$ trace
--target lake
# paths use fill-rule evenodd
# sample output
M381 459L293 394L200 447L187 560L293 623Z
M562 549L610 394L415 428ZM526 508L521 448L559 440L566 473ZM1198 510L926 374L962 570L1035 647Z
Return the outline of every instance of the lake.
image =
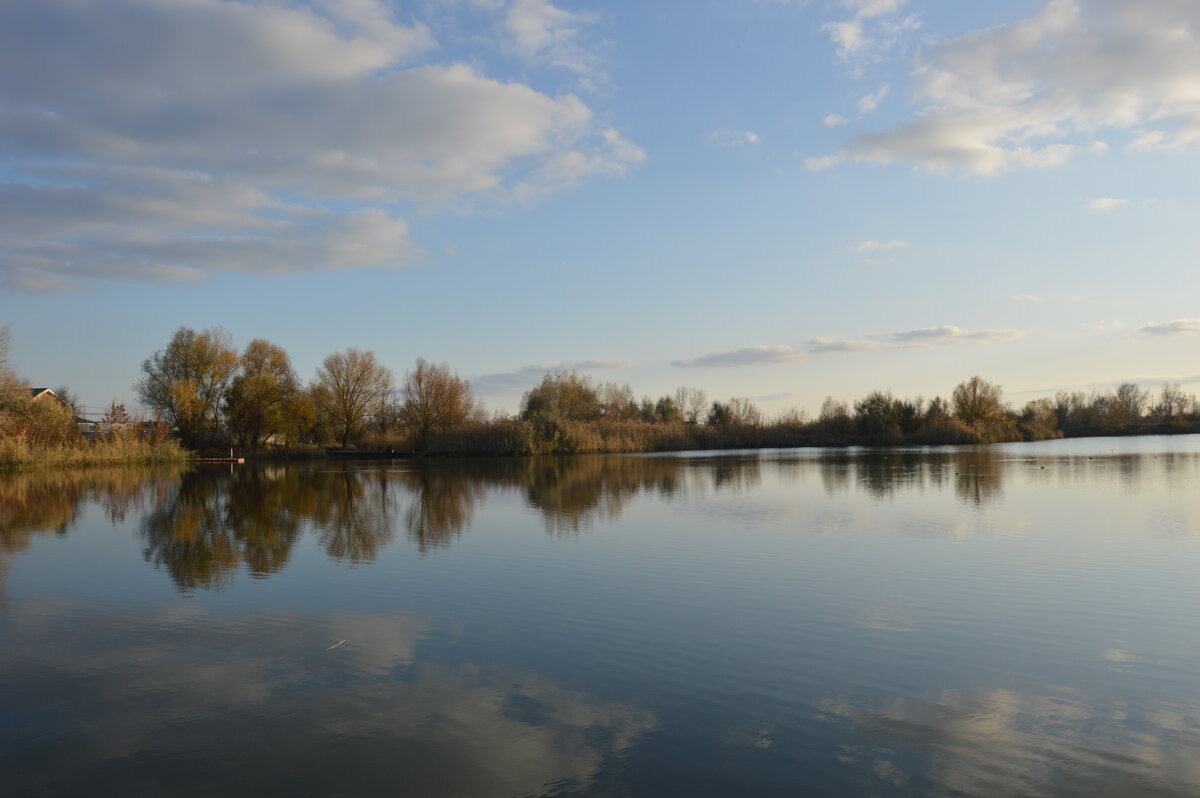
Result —
M184 471L131 468L0 475L0 776L5 796L500 796L965 795L1192 796L1200 794L1200 435L921 449L759 451L642 456L210 466Z

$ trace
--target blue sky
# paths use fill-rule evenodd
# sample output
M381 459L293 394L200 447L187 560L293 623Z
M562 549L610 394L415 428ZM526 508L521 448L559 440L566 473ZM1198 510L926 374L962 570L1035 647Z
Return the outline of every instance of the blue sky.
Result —
M851 400L879 387L906 395L943 395L973 373L1002 384L1014 403L1059 390L1091 390L1127 380L1200 384L1200 209L1196 193L1200 122L1200 5L1188 0L1046 0L967 4L957 0L720 0L646 3L525 0L226 2L219 0L0 0L0 322L11 325L14 364L33 384L69 384L90 408L131 399L140 363L181 327L225 326L240 346L259 336L284 346L305 379L327 354L351 346L372 350L400 376L418 356L449 365L472 382L488 408L510 410L548 367L578 368L652 396L695 385L714 398L752 397L771 414L794 406L814 412L826 394Z

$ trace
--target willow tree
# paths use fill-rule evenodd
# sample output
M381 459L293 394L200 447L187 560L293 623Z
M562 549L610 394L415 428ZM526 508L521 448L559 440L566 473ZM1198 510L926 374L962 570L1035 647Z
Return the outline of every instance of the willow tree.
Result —
M378 362L373 352L349 348L345 352L330 354L317 370L314 394L319 409L338 433L342 448L346 447L351 434L362 426L373 409L381 405L392 390L393 380L391 371Z
M239 362L238 352L232 346L230 333L219 327L198 332L182 326L175 332L166 348L155 353L142 364L142 378L133 388L144 404L163 415L178 430L183 446L193 449L199 448L210 442L220 423L222 403Z
M243 445L258 448L274 436L295 432L294 404L300 388L299 381L293 369L287 352L281 347L262 339L254 339L247 346L242 355L238 372L232 381L226 399L226 412L231 434Z

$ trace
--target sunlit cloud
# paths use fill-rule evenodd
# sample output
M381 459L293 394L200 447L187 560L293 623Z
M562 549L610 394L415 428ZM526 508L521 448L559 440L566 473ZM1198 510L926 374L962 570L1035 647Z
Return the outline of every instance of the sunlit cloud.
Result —
M569 70L587 79L587 87L592 88L608 78L599 68L599 58L583 42L585 26L594 20L589 15L565 10L545 0L514 0L508 9L505 19L505 28L517 53L525 59Z
M837 154L824 156L806 158L804 162L805 168L810 171L819 172L827 170L841 163L844 159L843 155Z
M883 85L874 92L865 95L858 100L857 107L860 113L864 114L868 114L877 110L883 99L888 95L890 88L888 85Z
M746 130L738 130L728 129L715 131L710 137L710 141L719 145L729 147L737 147L749 145L755 145L761 143L761 137L757 133Z
M1101 212L1105 212L1113 210L1123 205L1127 204L1128 200L1116 198L1099 198L1088 201L1087 206L1092 210Z
M679 367L724 367L781 364L801 361L811 354L849 353L880 349L925 348L967 343L988 344L1015 340L1024 335L1023 331L1004 329L967 330L951 325L941 325L933 327L871 335L864 338L839 338L820 336L805 338L800 349L784 345L746 347L741 349L711 353L694 359L672 361L671 365Z
M1200 335L1200 318L1183 318L1167 322L1153 323L1141 327L1139 331L1147 334L1163 336L1177 336Z
M918 107L913 120L891 129L852 138L836 156L879 164L910 162L932 172L956 171L993 176L1016 168L1056 168L1082 152L1102 153L1109 147L1096 136L1103 130L1127 134L1129 150L1179 151L1191 148L1200 138L1200 105L1196 104L1194 87L1200 79L1200 51L1194 45L1200 30L1200 5L1169 0L1144 0L1140 2L1048 0L1036 15L1011 24L970 32L929 49L924 61L914 70L912 95ZM860 13L852 21L828 28L844 58L868 46Z
M598 370L615 370L635 367L637 363L632 361L619 359L588 359L575 361L552 361L528 365L512 371L484 374L471 379L470 384L475 391L481 394L495 394L527 389L538 383L547 373L572 371L587 372Z
M988 344L1015 340L1023 335L1023 331L1003 329L966 330L952 325L940 325L935 327L923 328L899 332L878 334L859 339L820 337L807 338L803 343L806 351L814 353L849 353L884 348L918 348L970 343Z
M858 252L883 251L903 248L908 246L908 242L894 239L887 241L878 241L870 240L864 241L849 247L849 250Z
M400 19L401 11L376 0L314 0L306 3L122 0L98 4L43 0L0 5L0 167L8 170L0 189L0 283L71 287L95 279L172 279L198 271L237 270L276 274L317 269L403 267L421 256L397 202L431 209L529 201L599 177L618 177L646 155L571 93L544 93L522 82L494 80L479 65L444 58L429 26ZM579 42L584 18L539 0L518 0L495 22L509 32L521 57L598 78ZM56 47L44 46L43 32L55 31Z
M788 346L780 345L758 345L735 350L710 353L693 359L671 361L672 366L690 368L747 366L791 363L804 359L804 354Z
M823 25L822 29L836 47L839 58L848 61L870 61L877 60L895 45L904 33L918 29L921 25L916 15L903 16L899 13L907 0L840 0L839 5L853 14L850 18L832 21Z
M1010 297L1012 301L1023 303L1040 303L1043 301L1042 297L1036 295L1025 293L1015 294Z

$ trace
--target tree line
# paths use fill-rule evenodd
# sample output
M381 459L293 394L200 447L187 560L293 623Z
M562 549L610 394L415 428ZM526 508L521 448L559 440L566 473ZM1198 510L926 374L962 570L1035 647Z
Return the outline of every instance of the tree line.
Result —
M795 409L770 418L745 397L711 401L704 390L687 386L660 397L638 397L628 384L600 383L576 371L550 371L524 395L517 414L487 414L468 383L447 366L419 359L398 379L371 351L351 348L328 355L306 383L298 376L284 347L256 338L239 351L227 330L180 327L163 348L144 360L134 390L151 415L136 419L114 400L99 425L101 439L161 443L168 430L185 449L196 452L219 449L317 451L326 446L450 455L475 455L653 451L754 447L983 443L1091 435L1200 432L1200 406L1195 395L1167 383L1156 396L1131 383L1101 393L1063 392L1015 408L1005 400L1001 387L976 376L958 384L947 398L900 398L878 390L851 404L827 397L815 419ZM19 438L26 449L81 446L73 415L57 403L30 402L27 384L15 378L7 364L8 329L0 332L0 448Z
M143 362L141 379L135 386L139 399L173 425L186 448L202 449L220 442L251 449L308 444L383 448L439 454L526 454L803 445L984 443L1088 435L1200 431L1200 407L1195 396L1170 383L1156 397L1130 382L1108 392L1068 393L1030 401L1018 410L1005 401L1001 387L976 376L957 385L948 398L899 398L878 390L851 404L827 398L815 419L793 409L771 419L744 397L710 401L704 390L688 386L659 397L638 397L628 384L594 382L590 376L572 371L550 371L523 396L518 414L487 414L468 383L445 365L418 359L399 381L371 352L352 348L327 356L306 385L299 380L283 347L255 338L239 353L226 330L177 330L166 347Z

